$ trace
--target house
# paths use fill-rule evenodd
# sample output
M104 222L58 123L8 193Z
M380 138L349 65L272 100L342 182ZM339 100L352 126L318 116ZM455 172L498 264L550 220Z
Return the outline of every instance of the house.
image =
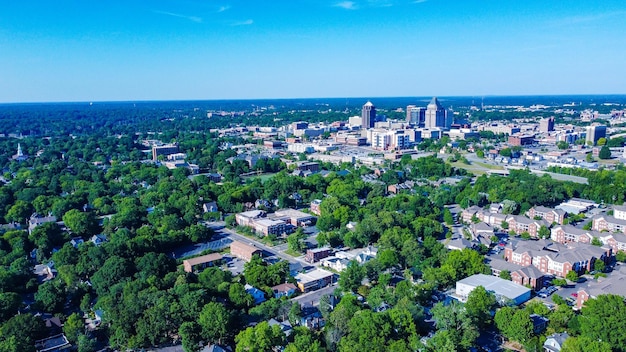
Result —
M533 333L537 335L541 333L546 329L549 322L549 319L537 314L532 314L531 313L530 318L533 324Z
M183 262L184 271L189 273L196 272L200 271L208 267L213 266L220 262L223 258L222 254L216 253L213 253L206 255L185 260Z
M45 223L52 222L56 222L57 220L56 216L51 215L44 217L39 216L37 213L33 213L29 219L28 224L28 230L29 234L33 232L31 231L38 226Z
M243 242L237 241L233 241L230 245L230 253L235 256L245 261L250 261L254 255L262 256L262 250L250 244L247 244Z
M537 238L539 235L539 231L542 226L549 228L551 225L544 220L538 220L530 219L526 217L517 215L513 215L508 218L507 221L509 224L509 229L513 231L518 234L527 233L533 238Z
M482 237L490 239L495 235L495 232L492 226L484 222L480 222L476 224L472 224L471 229L475 239L479 238L477 237Z
M340 272L346 269L350 261L348 259L342 258L332 257L329 257L322 259L320 263L321 266L330 268L336 271Z
M603 294L613 294L621 296L626 296L626 266L620 265L609 275L604 278L598 278L598 280L592 280L588 281L586 286L578 290L578 294L575 306L576 308L580 309L589 298L595 298Z
M78 237L71 239L70 243L74 248L78 248L78 246L84 243L84 240L82 238Z
M265 301L265 294L263 291L248 284L247 283L244 287L246 292L252 296L254 300L256 305L257 305Z
M290 283L283 283L272 287L272 289L275 298L288 297L290 297L296 293L297 287L294 285Z
M598 231L602 231L617 232L626 233L626 220L616 218L612 216L606 215L598 215L592 219L592 230Z
M305 256L305 260L309 263L314 263L319 261L322 259L327 257L331 255L333 249L329 248L325 247L326 248L322 248L308 249Z
M505 247L504 252L505 259L510 262L524 267L533 265L543 273L564 277L570 271L575 271L579 274L593 270L593 265L596 259L607 261L611 255L611 248L603 248L581 243L574 243L560 244L545 240L538 240L536 241L512 241Z
M612 247L613 253L617 253L619 251L626 251L626 234L619 233L615 233L611 234L601 233L599 237L603 244Z
M220 211L218 209L217 203L214 201L211 202L203 204L203 212L205 213L216 212Z
M446 247L451 250L462 250L466 248L471 248L475 245L472 242L464 238L455 238L457 239L453 239L448 242Z
M35 341L35 348L37 352L52 352L64 350L69 349L71 345L64 334L59 334L47 338Z
M521 285L530 287L536 291L537 291L544 287L548 286L552 278L551 276L544 273L535 266L533 265L523 267L511 272L511 281Z
M298 273L294 278L296 279L298 288L304 293L312 291L327 286L333 282L334 273L321 269L317 268L311 271L303 273Z
M551 229L551 239L556 242L561 243L575 242L578 243L585 243L590 244L594 237L600 237L602 233L595 231L590 231L582 229L577 228L571 225L560 225L562 226L557 226Z
M210 173L205 176L208 178L209 178L209 180L215 183L218 183L222 181L222 175L218 173Z
M527 211L527 216L532 219L537 217L541 218L545 220L550 224L555 223L563 225L567 212L562 209L554 209L541 206L535 206Z
M566 331L562 333L557 333L547 336L546 340L543 345L544 352L560 352L563 346L565 341L569 336Z
M199 352L232 352L232 349L228 347L223 347L219 345L211 344L210 344L206 346Z
M97 234L99 235L95 235L90 238L90 242L92 242L95 246L99 246L103 244L103 243L107 241L107 237L103 234Z
M278 326L280 329L287 337L291 335L293 328L291 324L288 320L281 322L277 321L277 320L273 318L268 321L268 325L271 327L274 326Z

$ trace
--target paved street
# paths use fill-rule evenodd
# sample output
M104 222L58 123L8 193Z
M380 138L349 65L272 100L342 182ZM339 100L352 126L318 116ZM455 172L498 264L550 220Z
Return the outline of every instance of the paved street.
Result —
M300 305L309 306L319 306L319 301L322 296L326 294L331 294L338 287L336 282L331 285L316 291L309 292L299 296L292 299L294 302L298 302Z

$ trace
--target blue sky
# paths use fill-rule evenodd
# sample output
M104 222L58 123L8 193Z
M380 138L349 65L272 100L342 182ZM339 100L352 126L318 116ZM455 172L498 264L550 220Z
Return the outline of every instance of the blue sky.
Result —
M103 1L68 0L46 1L4 1L0 2L0 102L282 98L412 96L581 94L626 93L626 3L622 0L534 0L462 1L440 0L293 0L243 1L239 0Z

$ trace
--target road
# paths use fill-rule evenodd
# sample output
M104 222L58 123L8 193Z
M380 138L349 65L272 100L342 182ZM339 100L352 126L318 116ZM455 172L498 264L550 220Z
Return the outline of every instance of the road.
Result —
M272 247L266 245L252 238L241 235L234 231L227 228L222 228L220 231L228 235L229 238L242 242L252 244L258 248L266 252L270 253L274 256L287 261L291 263L300 263L306 265L310 264L301 259L293 257L282 252L276 250Z
M316 291L309 292L299 296L292 299L292 301L297 302L302 306L318 306L321 297L326 294L332 294L337 287L336 283L331 285L323 288Z

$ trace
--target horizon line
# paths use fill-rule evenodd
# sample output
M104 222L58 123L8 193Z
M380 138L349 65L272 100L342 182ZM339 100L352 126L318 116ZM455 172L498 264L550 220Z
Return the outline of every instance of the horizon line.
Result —
M127 100L86 100L66 101L62 100L56 101L32 101L10 102L0 102L0 105L18 105L22 104L26 105L49 104L84 104L107 103L140 103L163 102L198 102L221 101L238 101L273 100L302 100L325 99L368 99L415 98L428 98L437 97L438 99L453 98L502 97L542 97L591 96L626 96L626 93L594 93L590 94L580 93L572 94L513 94L509 95L503 94L488 94L466 95L436 95L392 96L368 96L308 97L274 98L228 98L206 99L199 98L195 99L149 99Z

